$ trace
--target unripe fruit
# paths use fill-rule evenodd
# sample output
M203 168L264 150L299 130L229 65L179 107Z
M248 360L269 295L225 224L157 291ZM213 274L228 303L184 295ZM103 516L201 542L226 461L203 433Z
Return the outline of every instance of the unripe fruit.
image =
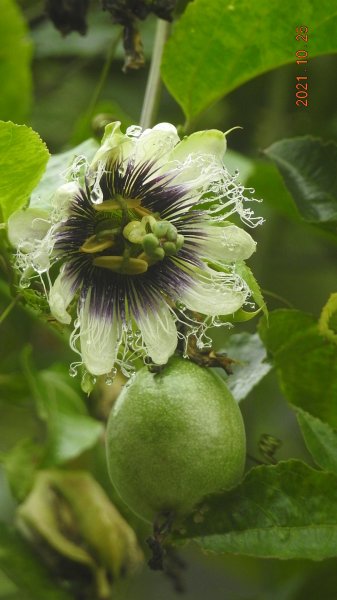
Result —
M139 517L151 522L160 513L172 512L177 516L187 513L207 494L227 489L237 484L242 476L245 462L245 431L240 411L234 399L222 380L212 372L182 358L172 358L162 372L155 374L143 367L123 390L112 410L107 427L107 460L111 480L122 499Z

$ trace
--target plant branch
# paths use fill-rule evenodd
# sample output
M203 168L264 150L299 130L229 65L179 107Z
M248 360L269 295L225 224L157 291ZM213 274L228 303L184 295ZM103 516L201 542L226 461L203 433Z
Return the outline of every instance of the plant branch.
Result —
M170 24L164 20L158 19L154 43L153 52L144 98L140 120L140 125L143 129L151 127L158 107L161 88L161 83L160 70L163 51L166 40L169 32Z

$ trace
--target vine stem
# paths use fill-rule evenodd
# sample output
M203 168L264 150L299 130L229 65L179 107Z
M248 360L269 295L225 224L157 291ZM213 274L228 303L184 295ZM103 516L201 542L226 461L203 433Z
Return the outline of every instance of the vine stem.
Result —
M10 303L5 309L0 316L0 325L3 323L17 303L21 296L19 293L17 296L13 298L13 299Z
M151 127L158 107L160 95L161 84L160 69L163 51L170 27L170 23L158 18L153 49L153 53L148 77L140 120L140 126L144 129Z
M120 31L113 40L108 50L104 64L97 84L92 96L88 107L87 112L89 118L92 114L98 101L102 91L105 85L108 74L118 45L120 41L122 36Z

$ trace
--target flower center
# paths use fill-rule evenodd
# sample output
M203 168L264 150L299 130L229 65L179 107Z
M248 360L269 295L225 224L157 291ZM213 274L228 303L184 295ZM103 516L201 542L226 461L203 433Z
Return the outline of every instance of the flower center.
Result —
M149 267L168 256L175 256L182 247L184 242L184 236L179 234L175 226L168 221L158 219L154 214L140 205L140 199L125 199L117 195L113 200L106 200L100 204L94 206L97 216L94 234L87 238L80 248L81 252L93 255L93 264L98 267L104 268L120 274L136 275L145 273Z

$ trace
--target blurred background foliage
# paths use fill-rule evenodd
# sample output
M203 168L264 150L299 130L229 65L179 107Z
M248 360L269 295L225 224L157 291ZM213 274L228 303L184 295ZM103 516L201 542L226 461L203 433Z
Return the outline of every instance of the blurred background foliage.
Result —
M112 490L107 477L102 439L102 424L119 389L100 383L89 398L82 395L77 381L68 377L68 366L74 359L65 335L39 318L39 308L29 311L12 299L8 286L8 265L3 258L0 285L0 406L1 410L0 447L3 465L0 493L1 519L6 525L0 534L0 600L68 599L73 597L66 585L61 585L58 592L46 571L11 530L17 500L23 499L29 490L35 469L62 465L67 469L75 468L89 470L143 539L147 532L125 509ZM308 69L310 96L309 108L302 110L295 106L295 78L298 73L295 63L281 66L246 82L196 117L190 127L194 129L215 128L227 130L239 124L242 128L231 133L228 139L230 167L238 165L247 186L256 188L255 196L264 200L255 210L267 221L253 232L259 248L249 263L264 292L269 309L293 307L318 316L330 293L336 290L336 237L301 218L276 168L262 152L280 139L310 134L328 141L337 138L337 108L332 86L337 68L337 55L328 54L310 59ZM6 91L0 101L0 118L30 125L46 143L51 153L63 152L93 136L99 138L107 121L120 119L125 127L139 121L154 36L155 19L151 17L141 25L146 65L139 71L122 72L123 56L119 28L93 3L88 20L88 34L82 38L75 32L63 39L44 16L43 3L38 0L20 0L17 5L8 0L0 0L0 77ZM212 557L203 555L194 547L182 552L188 563L185 599L240 600L335 600L337 593L336 562L333 558L316 564L305 561L279 561L230 556ZM259 459L258 440L264 432L283 440L277 458L298 457L312 464L294 418L277 384L275 373L272 369L241 403L246 424L249 454ZM144 568L139 574L115 586L113 598L129 600L150 598L173 599L176 595L163 577ZM182 110L165 88L162 94L158 120L183 125L185 120ZM226 345L226 335L216 328L213 335L216 348ZM248 324L237 325L235 332L256 331L256 319ZM302 23L295 22L289 31L289 47L294 49L294 28Z

